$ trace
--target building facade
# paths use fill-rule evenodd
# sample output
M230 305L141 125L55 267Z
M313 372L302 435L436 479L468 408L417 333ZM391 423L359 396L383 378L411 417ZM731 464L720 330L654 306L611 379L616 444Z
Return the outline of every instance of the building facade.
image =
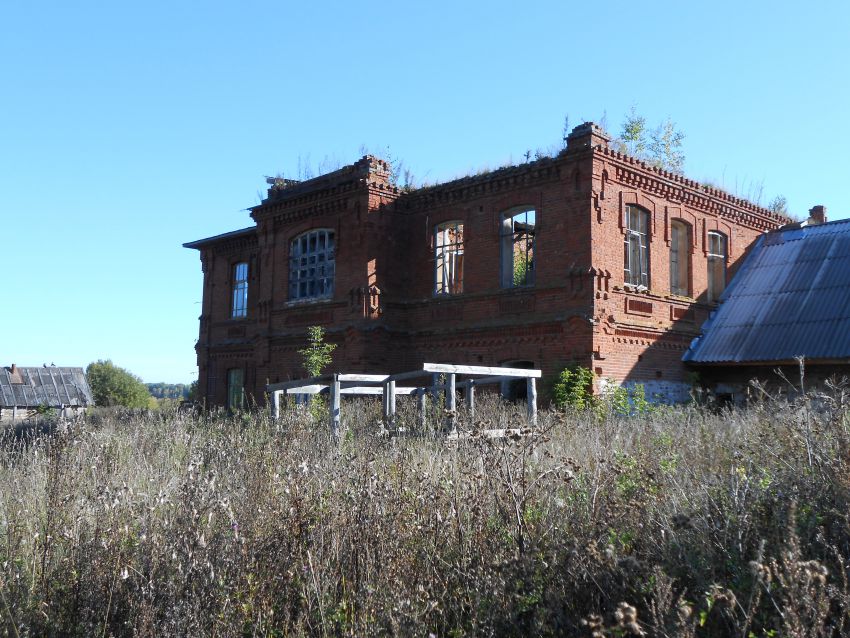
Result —
M305 347L309 325L324 326L329 341L336 344L333 368L350 372L393 372L415 368L425 361L541 368L546 377L573 363L592 368L600 385L644 383L648 392L674 401L687 398L690 375L680 360L750 245L763 233L789 221L755 205L612 150L605 132L590 122L573 129L560 155L403 193L391 183L389 165L370 155L337 171L302 182L271 180L267 198L251 209L252 227L184 245L200 252L203 274L203 306L198 343L199 387L208 404L238 406L246 394L261 403L266 384L305 376L298 351Z

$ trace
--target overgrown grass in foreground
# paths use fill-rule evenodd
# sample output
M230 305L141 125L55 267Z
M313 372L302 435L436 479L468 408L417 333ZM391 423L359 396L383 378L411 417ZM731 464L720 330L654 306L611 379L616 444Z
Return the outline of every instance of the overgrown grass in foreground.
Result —
M715 414L694 407L670 408L628 420L585 413L541 413L543 436L450 443L432 437L381 439L374 435L375 407L367 403L346 413L361 415L339 443L306 413L273 424L263 415L211 419L159 414L90 421L28 443L8 439L0 452L0 613L5 636L315 635L728 636L817 636L850 634L848 490L850 475L848 416L842 400L833 399L814 412L807 405L763 404L744 411ZM521 409L492 402L479 408L480 425L521 425Z

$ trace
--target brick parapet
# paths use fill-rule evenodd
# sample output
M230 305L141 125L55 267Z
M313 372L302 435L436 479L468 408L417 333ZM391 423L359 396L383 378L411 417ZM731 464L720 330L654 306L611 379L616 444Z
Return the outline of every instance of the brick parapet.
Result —
M400 212L417 212L441 205L464 202L473 199L491 196L515 189L528 187L537 184L560 180L562 160L548 157L518 165L506 167L479 175L465 177L436 185L420 188L407 193L402 193L396 203L396 209Z
M332 173L291 185L284 179L279 186L272 184L268 191L268 197L259 205L250 208L252 218L259 223L270 220L285 224L316 216L344 213L354 208L354 202L377 195L384 201L390 201L398 197L400 190L390 183L391 171L386 161L370 156L366 156L357 162Z
M601 169L606 172L606 179L656 195L674 203L678 202L704 213L721 216L735 223L760 231L769 230L791 222L791 219L721 190L701 184L682 175L653 166L639 159L600 145L593 149L594 155L602 163L594 171ZM614 171L608 171L608 167L613 167Z

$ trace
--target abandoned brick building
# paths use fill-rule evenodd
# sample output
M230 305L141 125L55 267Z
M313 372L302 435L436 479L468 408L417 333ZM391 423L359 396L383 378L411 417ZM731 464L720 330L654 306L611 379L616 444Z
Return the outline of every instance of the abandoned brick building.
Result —
M204 275L203 302L198 343L199 387L208 404L232 406L242 401L243 391L262 403L265 384L305 376L298 350L305 347L308 325L325 326L328 340L337 344L333 367L348 372L393 372L415 369L425 361L540 368L547 377L574 362L591 368L601 383L646 383L647 391L674 400L686 399L691 385L682 358L744 254L757 237L790 221L766 209L614 151L603 129L589 122L574 129L559 155L404 193L392 185L388 163L370 156L341 169L306 181L272 180L264 201L249 210L254 226L184 245L199 250Z

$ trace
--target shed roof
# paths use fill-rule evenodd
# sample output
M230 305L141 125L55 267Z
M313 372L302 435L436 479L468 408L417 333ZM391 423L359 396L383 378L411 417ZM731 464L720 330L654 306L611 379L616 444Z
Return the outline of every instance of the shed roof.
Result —
M14 377L11 366L0 368L0 407L35 407L46 405L53 407L63 406L88 406L94 403L83 369L79 367L66 367L44 366L42 367L16 367Z
M850 361L850 220L840 220L818 225L796 225L773 231L761 236L720 299L721 305L703 327L703 334L695 340L683 357L683 361L700 364L760 363L770 364L790 362L801 356L811 361Z

